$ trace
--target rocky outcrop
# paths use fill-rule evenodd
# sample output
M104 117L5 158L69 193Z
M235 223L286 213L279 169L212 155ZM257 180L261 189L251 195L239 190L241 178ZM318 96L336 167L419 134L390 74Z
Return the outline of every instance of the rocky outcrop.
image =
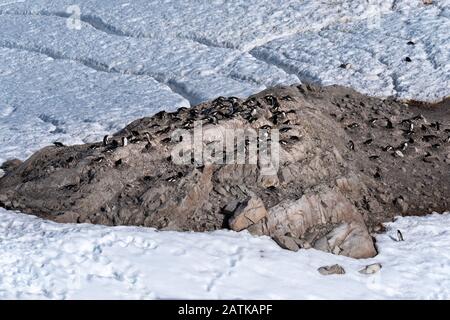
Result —
M409 104L366 97L349 89L336 86L322 88L309 85L270 89L244 100L232 97L218 99L189 109L183 108L173 113L160 112L152 117L137 120L103 142L71 146L54 145L42 149L25 161L10 160L1 167L6 173L0 180L0 205L61 222L85 222L112 225L136 225L168 230L206 231L227 228L237 231L247 230L253 234L270 236L282 247L295 251L301 248L314 248L337 254L360 258L375 256L376 251L371 234L380 230L380 224L399 214L425 214L432 211L446 211L450 206L450 106L448 100L433 106ZM199 129L197 121L204 125Z

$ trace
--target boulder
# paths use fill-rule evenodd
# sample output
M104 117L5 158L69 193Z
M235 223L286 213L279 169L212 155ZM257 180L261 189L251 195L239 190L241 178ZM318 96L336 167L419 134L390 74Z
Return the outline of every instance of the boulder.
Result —
M273 238L274 240L281 248L296 252L297 251L301 248L300 247L296 240L291 237L287 236L274 236Z
M233 215L229 221L229 225L232 230L236 231L240 231L246 229L252 225L257 223L263 219L267 217L267 211L261 199L257 197L253 196L248 198L240 204L237 207Z
M323 275L340 275L345 274L345 271L343 267L337 264L329 266L325 266L318 268L318 272Z

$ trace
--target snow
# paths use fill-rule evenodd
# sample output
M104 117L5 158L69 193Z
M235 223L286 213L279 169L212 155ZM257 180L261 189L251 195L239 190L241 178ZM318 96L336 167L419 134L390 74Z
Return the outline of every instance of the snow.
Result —
M221 96L247 96L269 87L311 81L322 84L342 84L374 96L385 97L393 95L403 99L438 101L450 95L450 0L434 0L433 5L425 6L418 0L331 0L273 1L251 0L157 0L76 0L0 0L0 163L11 158L25 159L35 151L55 141L73 144L97 141L105 134L115 132L134 119L203 102ZM377 237L380 255L370 260L355 260L311 250L294 253L282 250L269 239L225 231L199 234L193 233L158 232L154 229L56 224L29 216L0 209L0 298L38 299L115 298L258 298L262 299L329 298L450 299L449 214L402 218L390 225L388 233ZM319 266L341 263L347 271L346 275L323 277L316 271ZM367 277L358 272L365 264L381 262L384 268L377 274ZM74 5L80 8L79 28L70 28L72 12L68 8ZM401 228L406 242L395 242L391 238ZM349 62L349 69L338 67Z
M287 39L283 38L252 50L253 55L264 61L269 61L298 76L303 80L307 80L326 85L339 84L351 87L361 92L374 96L396 96L405 100L438 101L450 94L450 20L440 15L441 11L434 6L426 9L410 10L406 17L404 13L396 12L382 17L379 28L369 27L365 21L346 24L335 25L317 32L300 33ZM346 63L352 66L348 69L338 67ZM411 62L405 61L406 57L411 58ZM412 40L414 45L408 44Z
M182 97L172 92L168 87L157 82L151 77L124 75L95 71L74 62L57 60L41 54L14 49L0 48L0 55L2 59L0 66L0 85L1 89L0 114L0 163L11 157L29 157L33 151L57 141L76 143L91 142L99 139L102 135L119 130L125 125L139 117L156 112L162 108L170 110L190 104ZM156 99L158 105L153 104Z
M109 227L90 225L58 224L27 215L0 210L0 299L89 299L94 298L117 299L450 299L450 213L429 215L425 217L400 217L394 222L387 225L388 233L377 236L377 244L380 254L372 259L358 260L326 253L312 249L293 252L281 249L267 237L254 237L246 232L219 231L208 233L195 233L159 232L153 229L133 227ZM345 275L321 276L317 270L322 265L341 264L346 271ZM370 263L382 263L382 269L374 275L364 275L357 272ZM395 241L397 229L401 230L405 238L404 242Z

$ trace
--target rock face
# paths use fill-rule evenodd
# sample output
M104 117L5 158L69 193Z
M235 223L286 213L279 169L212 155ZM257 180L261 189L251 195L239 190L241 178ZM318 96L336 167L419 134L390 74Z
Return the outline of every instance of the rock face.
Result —
M86 222L110 225L136 225L168 230L206 231L224 228L271 236L283 247L292 250L311 247L337 254L360 258L375 256L376 251L370 234L379 229L379 225L400 213L414 215L450 209L450 100L434 106L399 103L390 99L369 98L346 88L335 86L323 88L310 85L289 87L270 89L245 100L221 97L190 109L183 108L174 113L161 112L151 117L137 120L102 143L68 146L53 145L42 149L24 162L13 160L2 165L5 174L0 180L0 205L61 222ZM225 146L232 150L233 157L220 152ZM196 121L202 120L203 126L199 132ZM244 158L239 158L239 150L244 152ZM263 157L266 150L272 156ZM231 132L236 135L231 138L227 135Z

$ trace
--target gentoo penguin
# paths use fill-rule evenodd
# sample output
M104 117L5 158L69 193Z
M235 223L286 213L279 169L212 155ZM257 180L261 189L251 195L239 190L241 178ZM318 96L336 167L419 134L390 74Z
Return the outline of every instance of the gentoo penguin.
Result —
M408 148L408 143L407 142L403 142L400 146L399 148L404 151Z
M397 230L397 235L398 241L404 241L404 239L402 234L400 230Z
M107 146L109 142L110 137L109 135L105 135L103 139L103 146Z
M342 63L339 67L343 69L349 69L353 66L349 63Z
M354 149L355 151L355 146L354 142L350 140L347 145L348 148L353 151Z
M128 145L128 141L127 137L122 137L121 141L122 139L122 146L124 147Z
M144 136L148 143L152 142L151 141L151 137L149 133L150 132L144 132Z

